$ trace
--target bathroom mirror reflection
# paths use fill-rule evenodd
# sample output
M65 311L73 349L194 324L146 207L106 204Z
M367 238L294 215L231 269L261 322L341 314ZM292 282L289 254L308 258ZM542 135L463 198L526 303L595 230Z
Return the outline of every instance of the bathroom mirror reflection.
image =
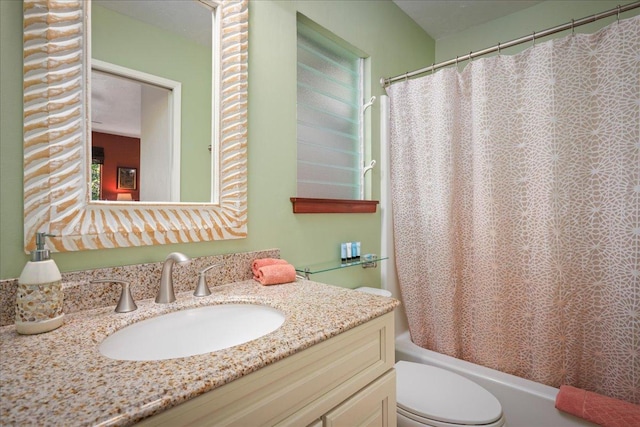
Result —
M213 202L216 189L212 184L215 168L211 149L216 145L213 137L214 67L215 4L194 0L167 0L154 2L135 0L93 0L91 10L91 150L103 153L99 163L92 154L91 169L92 200L110 201L127 200L146 202ZM121 165L137 169L138 186L134 192L116 188L116 171Z
M93 5L99 8L99 1L78 1L24 0L23 38L24 170L24 233L25 253L34 249L36 232L55 234L47 240L51 251L58 252L234 239L247 237L247 73L248 51L248 0L199 0L209 6L215 6L215 14L207 14L213 28L211 65L205 70L192 69L193 74L217 75L206 92L216 93L217 88L224 88L224 96L210 98L215 107L206 112L181 112L181 129L185 129L187 120L200 114L208 117L212 125L204 125L211 135L188 144L182 131L179 151L182 165L180 172L180 202L133 202L133 192L145 185L141 179L143 164L116 164L116 201L93 201L91 184L94 158L104 160L105 152L91 147L91 42L89 38ZM148 56L147 63L167 58L168 47ZM207 187L205 198L189 198L192 189L200 191ZM101 61L113 65L119 52L112 52ZM108 38L116 39L121 35L120 27L112 27ZM129 39L126 46L111 50L127 50L137 44L139 40ZM183 96L188 84L170 76L162 78L180 83ZM149 69L138 72L157 77L161 74ZM120 3L158 4L145 1L134 2L116 1ZM135 71L134 63L119 66ZM211 168L197 166L202 159Z

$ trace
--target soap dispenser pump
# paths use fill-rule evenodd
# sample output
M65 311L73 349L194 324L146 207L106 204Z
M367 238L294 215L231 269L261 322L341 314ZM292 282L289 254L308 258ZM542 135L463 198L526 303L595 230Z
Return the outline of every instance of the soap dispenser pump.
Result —
M15 323L17 332L21 334L36 334L50 331L59 327L63 324L63 295L61 275L57 266L50 256L49 250L45 248L45 237L54 235L39 232L36 236L36 249L31 252L31 260L27 262L18 280L16 303L16 314Z

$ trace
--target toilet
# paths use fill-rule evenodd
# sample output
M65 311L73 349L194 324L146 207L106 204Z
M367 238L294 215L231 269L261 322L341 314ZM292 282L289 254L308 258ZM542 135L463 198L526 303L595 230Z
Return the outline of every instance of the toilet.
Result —
M412 362L400 361L395 364L397 397L397 427L460 427L464 426L485 427L501 427L505 425L505 419L500 402L488 391L476 383L456 373L438 367ZM356 291L390 297L391 293L385 290L367 287L355 288Z

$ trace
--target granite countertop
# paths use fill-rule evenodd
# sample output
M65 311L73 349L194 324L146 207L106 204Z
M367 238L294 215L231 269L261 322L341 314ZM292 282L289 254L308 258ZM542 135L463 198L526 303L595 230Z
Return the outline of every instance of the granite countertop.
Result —
M181 403L391 311L399 304L398 300L363 293L306 280L299 280L295 283L264 287L252 280L214 287L211 296L198 298L188 292L177 295L177 301L170 304L157 304L152 300L137 301L138 310L123 314L115 313L112 307L94 309L67 315L61 328L39 335L23 336L16 333L14 326L0 327L0 419L3 425L128 425ZM221 303L256 303L271 306L284 312L287 318L281 328L260 338L241 345L202 355L158 361L119 361L106 358L98 352L98 345L106 336L127 325L154 316L182 309Z

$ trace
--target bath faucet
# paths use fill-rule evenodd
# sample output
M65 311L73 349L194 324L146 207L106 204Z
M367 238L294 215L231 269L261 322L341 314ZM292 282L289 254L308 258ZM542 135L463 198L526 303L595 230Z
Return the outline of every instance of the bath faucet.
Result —
M173 280L172 273L174 262L183 263L190 261L190 257L178 252L173 252L168 255L165 260L163 265L159 290L155 300L156 303L170 303L176 301L173 285Z

